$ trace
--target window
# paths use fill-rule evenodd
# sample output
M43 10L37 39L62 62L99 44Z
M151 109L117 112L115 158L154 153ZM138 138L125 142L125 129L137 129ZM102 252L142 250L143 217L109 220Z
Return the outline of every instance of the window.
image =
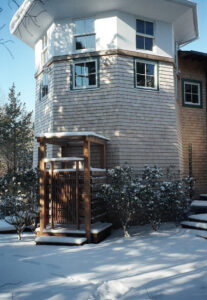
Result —
M201 108L202 106L202 98L201 94L202 86L202 82L200 81L193 80L183 79L183 104L184 106L197 107Z
M40 98L41 100L47 96L48 94L48 72L44 71L42 75L40 87Z
M147 50L152 51L153 49L154 31L154 23L146 21L140 20L136 20L136 48L139 49Z
M158 74L158 67L157 62L150 61L144 60L140 60L136 59L135 62L135 79L136 87L140 88L155 89L155 90L158 89L158 78L157 80Z
M72 89L81 89L94 88L98 86L98 59L90 59L86 60L82 60L76 61L71 65L72 79Z
M47 33L43 36L42 41L42 46L41 61L43 67L45 64L48 60L48 42Z
M90 18L91 19L87 19L75 20L75 31L74 38L75 46L75 50L84 50L95 49L95 34L94 23L94 19Z

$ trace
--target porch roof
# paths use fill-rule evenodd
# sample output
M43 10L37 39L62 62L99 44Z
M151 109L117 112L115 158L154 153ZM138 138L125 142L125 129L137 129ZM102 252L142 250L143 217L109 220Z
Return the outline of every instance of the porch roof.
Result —
M88 132L58 132L44 133L38 134L35 136L38 142L45 141L45 143L52 144L56 144L58 145L71 142L72 141L82 141L86 139L90 139L91 142L98 143L104 143L109 140L109 139L101 135L95 133L95 132L90 131Z

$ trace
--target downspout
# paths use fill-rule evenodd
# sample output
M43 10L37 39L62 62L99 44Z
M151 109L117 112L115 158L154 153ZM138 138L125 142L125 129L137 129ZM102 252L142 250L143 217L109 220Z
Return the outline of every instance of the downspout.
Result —
M175 46L175 90L176 100L178 101L179 94L178 91L178 78L180 74L179 68L178 57L178 52L180 48L179 44L176 41Z

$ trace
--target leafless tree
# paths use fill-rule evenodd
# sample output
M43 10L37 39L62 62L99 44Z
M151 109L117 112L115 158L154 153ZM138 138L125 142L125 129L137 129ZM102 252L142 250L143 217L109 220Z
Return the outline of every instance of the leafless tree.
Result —
M24 28L31 36L33 35L31 31L29 29L29 25L32 24L37 27L40 27L40 25L38 21L38 17L43 13L47 11L44 8L44 6L47 0L34 0L32 4L31 5L31 9L28 11L26 13L23 21L22 24ZM9 44L13 43L13 41L9 39L5 39L0 36L0 46L4 47L7 50L11 57L14 57L13 54L10 49ZM8 5L10 9L14 9L12 8L18 9L20 6L18 0L8 0ZM0 32L3 30L6 25L7 24L4 24L0 25ZM0 6L0 15L5 12L2 6ZM32 8L35 8L36 13L35 15L31 13ZM21 31L18 27L18 32L21 37L21 34L22 36Z

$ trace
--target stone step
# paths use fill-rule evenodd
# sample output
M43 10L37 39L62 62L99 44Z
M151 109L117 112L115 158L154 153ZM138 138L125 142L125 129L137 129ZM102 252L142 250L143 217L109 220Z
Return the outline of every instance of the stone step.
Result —
M200 200L202 200L207 201L207 194L200 194Z
M35 241L37 245L59 245L76 246L80 246L87 242L87 238L74 237L70 237L54 236L39 236L41 237L36 237Z
M203 213L205 214L196 214L188 216L188 219L191 221L196 221L204 223L207 223L207 213Z
M207 223L198 222L188 221L184 221L182 222L181 223L181 224L183 228L187 228L201 230L206 230L207 232Z

